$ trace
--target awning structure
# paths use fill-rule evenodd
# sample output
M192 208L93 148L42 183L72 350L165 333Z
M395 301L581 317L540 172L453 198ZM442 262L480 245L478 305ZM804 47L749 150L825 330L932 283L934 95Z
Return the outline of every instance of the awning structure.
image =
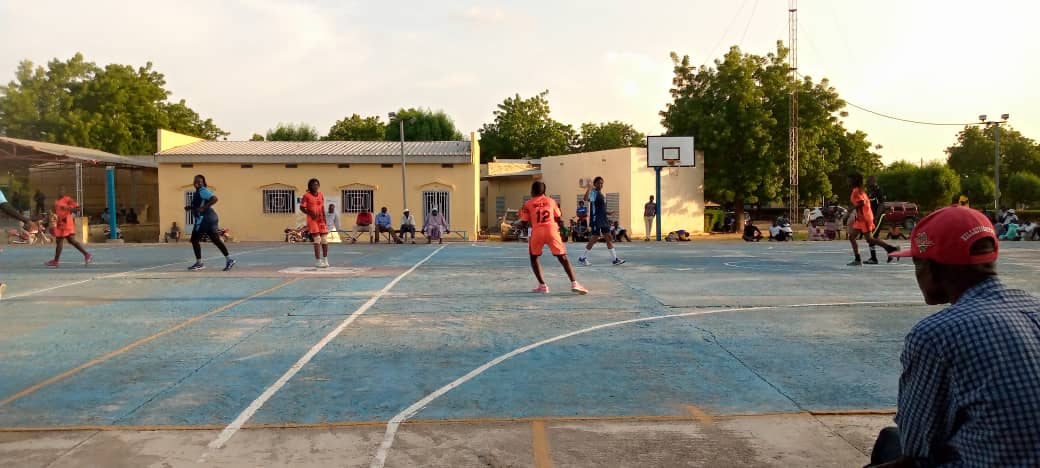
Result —
M118 168L158 168L153 156L137 156L131 157L121 156L98 150L66 145L0 136L0 171L23 170L29 167L46 166L52 166L56 163L80 164L98 166L114 166Z

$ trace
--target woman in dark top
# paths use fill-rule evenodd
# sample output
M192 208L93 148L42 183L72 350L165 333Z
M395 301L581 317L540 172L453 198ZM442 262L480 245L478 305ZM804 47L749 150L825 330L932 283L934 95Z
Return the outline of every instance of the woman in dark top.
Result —
M190 240L195 254L196 262L188 270L197 271L205 268L201 260L201 247L200 243L203 235L207 235L210 241L219 249L226 259L224 271L228 271L237 263L230 257L226 247L220 238L218 226L218 215L212 207L219 199L208 188L205 177L201 174L195 176L193 183L196 190L193 196L191 206L185 206L185 210L192 210L195 216L195 222Z

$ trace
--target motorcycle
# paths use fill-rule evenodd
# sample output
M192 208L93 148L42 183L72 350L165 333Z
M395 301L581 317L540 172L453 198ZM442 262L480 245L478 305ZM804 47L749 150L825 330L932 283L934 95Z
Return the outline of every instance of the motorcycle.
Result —
M309 233L306 226L301 226L296 228L287 228L284 230L285 236L285 241L292 244L299 242L305 242L309 241Z
M786 216L780 215L775 221L772 228L770 228L771 236L770 240L777 241L789 241L793 240L793 229L790 222Z
M847 210L841 206L833 205L828 206L816 207L810 211L809 220L810 225L818 227L822 227L828 222L836 222L839 220L844 219L847 215Z
M24 225L19 229L10 229L7 231L9 244L22 244L27 245L44 244L52 242L53 240L45 231L45 229L39 228L30 230L26 230Z

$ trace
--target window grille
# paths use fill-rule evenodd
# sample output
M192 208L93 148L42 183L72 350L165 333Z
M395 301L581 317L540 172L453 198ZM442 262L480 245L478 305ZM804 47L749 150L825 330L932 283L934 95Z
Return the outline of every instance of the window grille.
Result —
M291 189L265 189L263 192L263 212L266 214L291 214L295 212L295 190Z
M366 189L351 189L342 191L342 212L347 213L373 212L374 204L374 191Z
M423 191L423 210L424 216L428 216L431 212L433 208L437 208L444 217L447 223L450 225L450 193L446 191Z
M196 211L193 209L185 211L185 226L193 226L196 221ZM195 191L187 191L184 193L185 197L185 206L191 206L193 201Z

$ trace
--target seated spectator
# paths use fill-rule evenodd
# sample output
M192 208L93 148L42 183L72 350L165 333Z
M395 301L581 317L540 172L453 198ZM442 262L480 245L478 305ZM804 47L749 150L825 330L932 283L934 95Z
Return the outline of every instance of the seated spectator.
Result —
M133 208L130 208L129 212L127 213L126 218L128 224L139 224L139 220L137 214Z
M358 237L364 232L369 233L370 241L374 244L375 240L375 236L372 234L373 230L373 218L371 213L367 211L362 211L357 214L354 229L354 235L351 240L351 243L355 243Z
M1007 224L1003 234L1002 233L999 237L1000 240L1007 240L1016 241L1020 240L1019 235L1019 224L1013 222Z
M1034 220L1023 225L1019 228L1019 232L1022 240L1027 241L1033 241L1040 240L1040 226Z
M611 227L611 233L616 241L623 241L631 242L626 229L620 226L618 221L614 221Z
M395 243L399 244L403 243L392 226L392 218L388 213L388 209L384 206L375 218L375 226L376 238L378 238L380 233L388 233Z
M328 209L326 216L326 227L331 230L337 231L342 231L342 228L339 214L335 204L329 204Z
M900 239L905 240L907 239L906 235L901 232L900 226L896 225L897 224L893 224L889 226L889 231L886 238L890 240L895 239Z
M951 304L916 324L905 338L895 420L898 427L887 428L878 436L871 458L871 466L1002 466L1040 466L1040 368L1040 299L1022 290L1010 288L997 278L998 243L991 223L981 212L957 205L943 208L922 219L911 232L911 248L889 255L913 258L917 283L927 305Z
M105 208L103 212L100 216L101 219L103 224L109 224L111 219L111 216L108 208Z
M164 242L167 242L171 239L178 243L181 236L181 228L174 221L171 226L170 231L164 234Z
M410 233L411 237L411 243L415 245L415 236L416 234L415 221L414 217L410 214L410 210L406 208L403 212L401 219L401 223L399 231L399 235L403 241L406 233Z
M442 234L450 232L446 221L443 215L438 213L438 209L433 208L430 215L426 216L424 220L423 232L427 238L428 244L432 242L432 240L438 240L439 245L443 243Z
M578 200L578 206L576 211L576 215L578 219L579 224L583 224L588 225L588 208L583 200Z
M746 221L743 234L742 239L747 242L760 242L763 236L759 228L753 224L753 222L750 218Z

